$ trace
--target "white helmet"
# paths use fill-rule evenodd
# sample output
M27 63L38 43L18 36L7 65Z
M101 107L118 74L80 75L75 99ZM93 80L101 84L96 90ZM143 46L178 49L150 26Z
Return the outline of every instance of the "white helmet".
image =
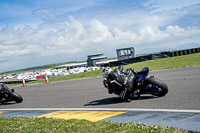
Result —
M109 67L105 67L102 71L103 78L107 78L107 77L111 71L114 71Z

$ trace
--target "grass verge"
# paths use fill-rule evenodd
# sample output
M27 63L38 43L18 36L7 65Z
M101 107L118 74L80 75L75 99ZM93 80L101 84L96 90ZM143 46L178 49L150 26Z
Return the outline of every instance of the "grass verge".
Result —
M156 70L170 69L179 68L196 66L200 66L200 53L196 53L196 54L185 55L181 56L165 58L161 59L147 61L135 63L127 65L124 65L124 69L131 68L133 68L137 70L138 71L142 69L142 68L148 66L151 71ZM102 72L101 68L100 70L93 71L84 73L70 75L64 76L62 76L50 78L49 79L50 82L55 82L60 81L77 79L84 78L94 77L101 76L101 70ZM45 83L45 80L37 80L39 81L35 81L27 83L27 84L44 83ZM13 85L8 85L11 86L22 85L20 84L11 84ZM115 68L114 66L113 69Z
M47 133L53 132L62 133L68 132L73 133L81 132L82 133L103 133L107 132L112 133L123 133L127 132L142 133L146 132L161 133L187 133L188 131L175 128L171 127L151 126L147 126L142 124L132 123L123 123L104 121L92 122L85 120L74 120L76 119L68 120L59 119L47 118L29 118L9 117L0 117L0 131L3 133L29 133L34 132L38 133L42 132Z
M151 71L156 70L170 69L179 68L187 67L200 66L200 53L196 53L196 54L185 55L181 56L165 58L154 60L147 61L136 63L130 64L125 66L126 70L128 68L135 68L136 70L140 70L144 67L146 66L150 68Z

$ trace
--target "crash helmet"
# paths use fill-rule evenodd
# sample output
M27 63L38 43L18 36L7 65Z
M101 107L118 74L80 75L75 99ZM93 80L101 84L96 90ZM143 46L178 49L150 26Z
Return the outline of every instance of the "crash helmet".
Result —
M108 76L111 72L112 71L114 71L109 67L105 67L102 71L103 78L107 78Z

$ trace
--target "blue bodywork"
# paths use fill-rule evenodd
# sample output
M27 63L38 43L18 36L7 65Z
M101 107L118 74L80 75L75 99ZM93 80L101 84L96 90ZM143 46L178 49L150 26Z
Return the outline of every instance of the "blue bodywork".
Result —
M148 67L144 67L139 73L138 71L138 76L139 76L136 80L137 84L138 83L145 79L147 76L149 72L149 68Z

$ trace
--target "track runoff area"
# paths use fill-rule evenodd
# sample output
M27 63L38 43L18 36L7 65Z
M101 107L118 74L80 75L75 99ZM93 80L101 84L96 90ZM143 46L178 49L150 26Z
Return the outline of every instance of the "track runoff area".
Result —
M7 105L0 106L0 116L17 117L43 117L50 118L73 119L85 119L93 122L97 121L101 121L108 120L106 121L129 122L133 122L142 123L148 125L153 125L170 126L188 130L193 131L200 131L200 105L196 103L199 98L200 91L198 91L200 83L198 83L200 78L200 67L194 67L192 68L185 68L181 69L165 70L152 72L149 74L157 76L161 79L165 81L169 87L169 93L165 96L164 101L160 98L150 99L136 100L126 104L122 103L118 103L116 104L112 102L108 104L110 108L107 106L103 106L102 107L103 103L97 104L94 106L88 106L90 108L85 108L86 106L80 106L80 108L76 108L76 103L70 103L75 104L75 108L71 107L63 108L64 107L48 108L49 107L41 108L34 107L25 108L21 106L17 107L17 106L11 107L13 106L6 107ZM144 106L139 106L140 108L130 105L138 104L138 102L142 102L145 106L145 102L150 100L151 102L147 104L152 104L146 107ZM181 102L186 102L177 100L182 100L182 98L187 100L191 104L187 106ZM183 93L189 93L186 95L176 93L183 90ZM177 94L176 96L177 98L172 99L171 94ZM183 84L180 86L182 79L188 86ZM164 106L160 106L157 102L162 102L161 104L164 104ZM78 80L75 82L83 82L83 80ZM168 102L164 102L166 100L170 100L170 105ZM174 82L177 82L178 86L174 85ZM180 88L180 90L173 89L175 88ZM158 109L159 106L162 109ZM194 81L195 83L196 86L194 86ZM191 84L188 82L192 82Z

